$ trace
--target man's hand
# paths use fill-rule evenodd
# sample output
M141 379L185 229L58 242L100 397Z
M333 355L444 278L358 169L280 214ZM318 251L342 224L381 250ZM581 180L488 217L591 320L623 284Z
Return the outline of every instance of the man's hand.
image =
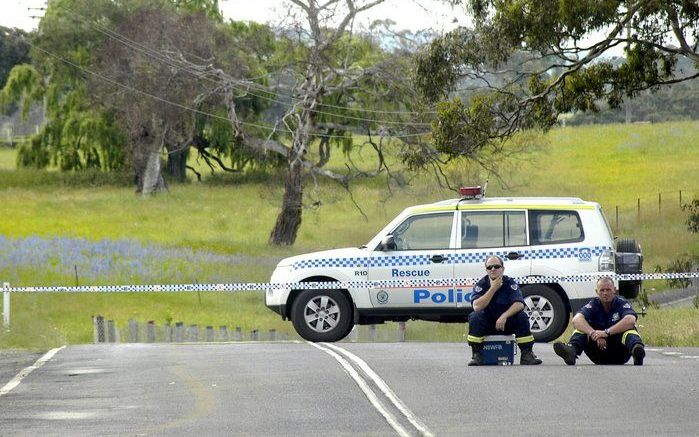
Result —
M491 289L493 289L493 291L496 291L502 286L503 280L501 276L497 278L492 280L491 281Z
M496 321L495 326L496 330L500 331L504 331L507 319L508 318L503 315L501 315Z
M594 330L590 333L590 337L593 341L597 341L600 339L604 339L608 337L608 335L602 330Z
M606 338L600 337L596 340L598 348L601 350L605 350L607 346Z

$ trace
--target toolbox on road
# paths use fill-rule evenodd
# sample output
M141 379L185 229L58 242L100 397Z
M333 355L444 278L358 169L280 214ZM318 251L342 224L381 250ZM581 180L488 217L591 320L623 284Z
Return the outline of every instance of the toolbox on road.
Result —
M514 357L516 349L515 335L491 335L489 336L485 336L483 343L483 347L481 355L482 359L484 365L512 365L514 362Z

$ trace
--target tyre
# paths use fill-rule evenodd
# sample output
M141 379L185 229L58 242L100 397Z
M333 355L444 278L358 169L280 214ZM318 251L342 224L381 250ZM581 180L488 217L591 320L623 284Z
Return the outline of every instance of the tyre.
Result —
M616 252L633 253L641 253L641 249L640 245L635 240L631 239L618 239L616 246Z
M561 296L551 288L545 285L533 284L522 288L525 305L524 311L529 316L530 328L536 342L548 342L556 339L564 332L569 320L569 314Z
M627 274L642 273L642 261L641 248L639 243L632 239L619 239L616 245L616 254L617 273L622 274ZM636 298L641 290L642 284L642 280L632 280L628 281L619 281L619 294L628 299Z
M349 334L353 326L352 307L349 300L341 290L305 290L300 293L293 303L291 310L291 317L294 328L301 337L311 342L334 342L340 340Z

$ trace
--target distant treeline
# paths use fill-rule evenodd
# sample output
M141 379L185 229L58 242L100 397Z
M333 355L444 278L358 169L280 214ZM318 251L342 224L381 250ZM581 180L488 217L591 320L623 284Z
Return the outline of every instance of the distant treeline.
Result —
M622 123L626 121L627 111L630 112L629 122L655 122L699 119L699 80L695 79L664 87L654 91L645 91L639 96L626 102L627 109L610 110L606 105L600 104L600 112L577 113L565 121L570 125L609 123ZM697 68L687 59L678 59L678 71L684 76L690 76L697 73Z

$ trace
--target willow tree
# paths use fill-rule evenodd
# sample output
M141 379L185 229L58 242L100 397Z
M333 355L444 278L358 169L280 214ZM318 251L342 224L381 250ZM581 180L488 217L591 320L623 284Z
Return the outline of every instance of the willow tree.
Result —
M19 147L17 160L20 166L43 168L52 165L63 170L100 169L109 171L123 169L127 163L122 149L124 138L113 112L95 103L83 77L75 68L91 66L89 46L100 43L102 37L86 25L72 22L69 27L62 22L66 17L60 13L60 7L67 5L78 8L90 16L110 16L114 9L111 1L99 0L88 4L71 0L59 0L51 4L36 33L29 38L31 63L18 65L12 69L1 95L3 101L21 104L25 113L32 104L44 104L47 121L38 134Z

